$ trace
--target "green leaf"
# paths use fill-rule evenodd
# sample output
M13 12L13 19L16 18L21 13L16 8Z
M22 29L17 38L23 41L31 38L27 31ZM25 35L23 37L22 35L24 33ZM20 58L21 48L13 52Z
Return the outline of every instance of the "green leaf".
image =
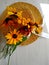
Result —
M25 41L27 38L28 37L23 37L22 41Z
M12 50L12 54L14 52L17 46L18 45L14 45L13 49Z
M4 55L5 59L9 53L11 57L12 54L15 50L17 46L21 44L20 40L19 43L18 41L15 46L14 44L12 45L7 44L6 46L5 53L5 57ZM27 38L28 37L23 37L22 42L26 40ZM9 50L9 48L10 48L10 49Z
M16 45L14 45L12 52L13 53L17 46L21 44L21 42L17 42Z
M13 53L17 46L21 44L21 42L17 42L16 45L14 45L12 52ZM26 40L27 38L28 37L23 37L22 42Z

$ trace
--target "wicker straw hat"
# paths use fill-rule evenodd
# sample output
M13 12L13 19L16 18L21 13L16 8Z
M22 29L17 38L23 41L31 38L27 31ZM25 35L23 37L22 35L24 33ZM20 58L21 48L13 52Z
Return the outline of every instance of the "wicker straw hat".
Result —
M22 2L17 2L9 6L16 8L17 11L23 11L22 15L26 18L29 18L33 21L31 22L36 22L41 25L42 25L42 17L38 9L33 5L28 3ZM38 36L33 34L32 34L29 39L28 39L22 43L20 44L22 45L26 45L30 44L35 41L37 40ZM1 15L0 17L0 21L3 20L3 22L6 17L7 13L7 9L5 10L4 11ZM0 23L2 23L1 21Z

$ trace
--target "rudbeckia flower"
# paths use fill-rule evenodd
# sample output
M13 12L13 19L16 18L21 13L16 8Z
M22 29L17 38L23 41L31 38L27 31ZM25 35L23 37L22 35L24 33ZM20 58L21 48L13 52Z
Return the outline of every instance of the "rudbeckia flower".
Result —
M35 33L40 34L42 31L42 27L40 26L36 28Z
M7 7L7 12L8 10L7 15L8 16L9 15L13 15L14 14L18 16L20 18L22 18L22 11L17 12L16 9L16 8L11 7Z
M28 26L24 26L20 28L19 31L25 36L27 36L31 31L30 27L29 29Z
M18 23L16 23L16 21L18 17L19 16L17 16L13 14L14 15L11 15L8 17L1 23L0 30L3 30L1 31L5 33L4 34L11 30L12 29L17 28L18 27Z
M7 40L7 44L17 44L17 42L22 41L22 39L23 35L18 31L17 32L15 28L13 32L12 30L9 34L8 32L6 36L5 36L8 41Z
M4 35L10 30L11 30L11 26L13 23L13 19L8 17L9 18L7 18L1 23L0 28L0 29Z
M40 26L36 23L29 22L27 25L23 26L19 29L22 34L26 36L30 33L33 33L40 34L42 30L42 27Z
M33 27L32 28L33 24L29 18L28 19L24 18L23 19L21 24L24 25L19 29L22 34L26 36L32 31Z

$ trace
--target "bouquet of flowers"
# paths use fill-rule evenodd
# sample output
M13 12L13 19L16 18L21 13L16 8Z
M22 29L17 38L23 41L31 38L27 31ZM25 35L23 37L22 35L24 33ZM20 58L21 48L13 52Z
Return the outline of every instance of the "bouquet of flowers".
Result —
M36 34L40 34L42 30L42 26L38 24L37 22L32 22L32 20L29 17L27 18L24 17L22 14L23 14L23 11L22 10L21 11L17 11L17 9L13 7L10 7L11 6L7 7L7 14L6 17L4 21L3 20L1 26L0 26L0 58L1 58L3 57L6 58L7 56L9 56L9 59L8 59L8 65L9 65L9 60L10 60L10 57L17 47L18 45L20 45L23 41L27 40L31 36L31 34L36 33ZM2 29L3 31L1 31ZM5 28L3 29L3 28ZM2 42L2 44L1 43ZM5 43L5 44L4 43ZM4 45L3 44L4 44ZM1 48L2 47L2 48Z

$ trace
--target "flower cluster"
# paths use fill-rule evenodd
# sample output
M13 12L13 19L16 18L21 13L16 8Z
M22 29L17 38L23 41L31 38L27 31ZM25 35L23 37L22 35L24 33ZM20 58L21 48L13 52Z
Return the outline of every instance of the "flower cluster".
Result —
M27 39L27 37L30 33L34 33L35 32L37 34L41 33L42 30L42 27L40 25L35 22L32 22L30 18L26 18L22 16L23 15L23 11L19 11L19 12L16 10L16 8L12 8L12 7L7 7L7 10L8 12L7 12L7 16L6 19L3 21L3 23L2 23L0 28L5 28L6 29L6 31L3 31L6 39L6 45L7 45L7 48L6 49L8 49L7 53L9 53L9 51L10 51L10 56L13 52L17 46L18 45L22 42ZM9 46L11 50L9 50ZM6 56L7 54L4 55ZM11 52L12 52L12 53Z
M29 33L32 33L34 32L38 34L41 33L42 30L42 27L37 23L36 22L32 22L30 18L26 18L22 16L23 15L23 11L19 11L19 12L16 11L16 8L12 8L12 7L7 7L7 10L8 10L7 15L8 15L7 18L3 22L1 26L1 27L4 27L7 30L7 32L5 31L5 34L7 34L6 37L8 39L8 44L16 44L16 42L17 42L23 38L18 38L18 37L23 37L21 35L26 36L27 37L27 35L29 35ZM14 30L14 32L13 33L11 33ZM16 37L16 39L12 37ZM15 32L15 35L14 35L14 32ZM18 33L18 31L20 32ZM9 34L8 32L10 32ZM18 34L16 35L16 33ZM15 29L17 29L15 30ZM20 34L22 34L20 35ZM20 39L18 40L18 39ZM17 30L17 31L16 31ZM8 34L7 33L8 33ZM18 38L18 39L17 39Z

